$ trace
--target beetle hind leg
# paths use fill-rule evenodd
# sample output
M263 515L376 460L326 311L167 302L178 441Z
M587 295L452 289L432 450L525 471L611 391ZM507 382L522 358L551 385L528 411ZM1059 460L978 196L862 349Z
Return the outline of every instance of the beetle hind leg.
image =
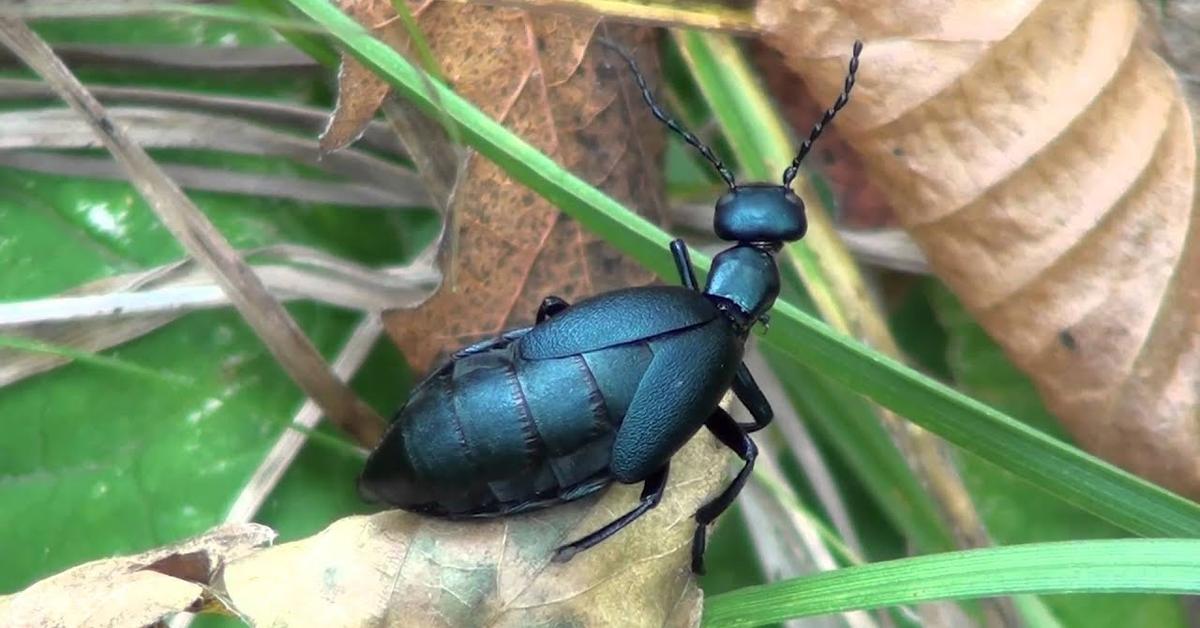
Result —
M651 509L658 505L663 495L668 474L669 464L665 464L645 480L639 504L632 510L601 528L574 542L558 548L553 557L553 562L566 562L579 552L590 548L602 542L615 534Z
M552 295L544 298L539 307L536 316L536 324L540 324L569 307L569 303L557 296Z
M703 555L705 550L707 526L712 522L731 505L743 488L751 473L758 451L753 441L736 421L723 409L718 407L706 422L706 427L726 446L733 450L745 463L731 484L720 494L697 511L695 519L698 524L693 541L692 552L692 570L698 574L704 574Z

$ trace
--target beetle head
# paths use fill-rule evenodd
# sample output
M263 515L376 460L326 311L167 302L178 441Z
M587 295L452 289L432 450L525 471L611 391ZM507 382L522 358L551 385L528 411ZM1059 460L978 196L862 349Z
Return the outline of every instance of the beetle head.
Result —
M803 201L787 187L774 184L759 183L736 186L721 197L716 204L714 219L714 229L717 236L723 240L752 243L769 243L797 241L805 235L807 225Z

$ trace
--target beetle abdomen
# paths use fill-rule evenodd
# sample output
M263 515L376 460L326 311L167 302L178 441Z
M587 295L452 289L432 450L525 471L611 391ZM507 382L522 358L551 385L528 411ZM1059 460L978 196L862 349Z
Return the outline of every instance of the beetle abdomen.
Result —
M492 516L541 507L593 493L611 480L607 472L615 433L652 355L645 343L632 343L583 354L543 360L526 360L520 357L515 343L463 357L420 384L404 408L399 412L380 447L370 456L359 483L364 496L412 510L440 516Z

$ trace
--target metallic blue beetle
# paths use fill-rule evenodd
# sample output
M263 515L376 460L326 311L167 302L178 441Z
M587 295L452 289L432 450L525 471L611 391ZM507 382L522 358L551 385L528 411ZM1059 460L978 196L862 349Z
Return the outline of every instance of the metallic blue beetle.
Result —
M784 242L799 240L807 229L803 202L789 189L799 165L827 124L848 101L863 45L856 41L842 93L814 128L783 176L783 185L761 183L737 185L732 174L699 139L681 128L657 106L631 55L604 40L626 60L652 113L712 163L730 190L717 201L713 228L720 238L736 243L715 257L704 291L700 291L682 239L670 246L683 287L649 286L607 292L571 305L553 296L544 299L532 327L513 330L460 350L423 380L397 415L378 448L372 452L358 481L363 497L431 516L451 518L497 517L539 509L591 495L613 482L644 483L640 503L632 511L557 551L555 559L561 561L610 537L660 502L672 455L703 426L746 462L730 486L697 512L691 567L702 573L706 527L733 502L749 477L758 449L747 434L767 426L774 414L741 357L750 327L765 320L781 288L774 256ZM717 404L730 387L751 413L754 423L740 424Z

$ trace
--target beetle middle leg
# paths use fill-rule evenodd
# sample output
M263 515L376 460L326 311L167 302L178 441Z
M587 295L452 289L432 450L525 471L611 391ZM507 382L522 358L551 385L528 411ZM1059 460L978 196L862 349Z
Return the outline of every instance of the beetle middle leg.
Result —
M553 562L566 562L579 552L595 546L615 534L651 509L658 505L664 493L670 463L664 465L645 480L639 504L632 510L601 528L574 542L557 549L553 558Z
M722 408L718 407L706 422L706 427L726 446L733 450L745 463L733 481L722 493L699 509L694 517L698 525L695 533L692 549L692 568L695 573L703 574L703 555L705 550L707 526L712 522L732 504L743 488L751 473L758 453L756 445L737 422Z
M773 410L768 400L759 387L745 363L743 361L737 368L732 386L732 390L739 400L747 409L753 418L753 423L739 423L740 427L748 433L755 432L764 428L773 420Z
M540 324L555 315L569 307L568 302L556 296L552 295L544 298L540 305L536 315L536 324Z

